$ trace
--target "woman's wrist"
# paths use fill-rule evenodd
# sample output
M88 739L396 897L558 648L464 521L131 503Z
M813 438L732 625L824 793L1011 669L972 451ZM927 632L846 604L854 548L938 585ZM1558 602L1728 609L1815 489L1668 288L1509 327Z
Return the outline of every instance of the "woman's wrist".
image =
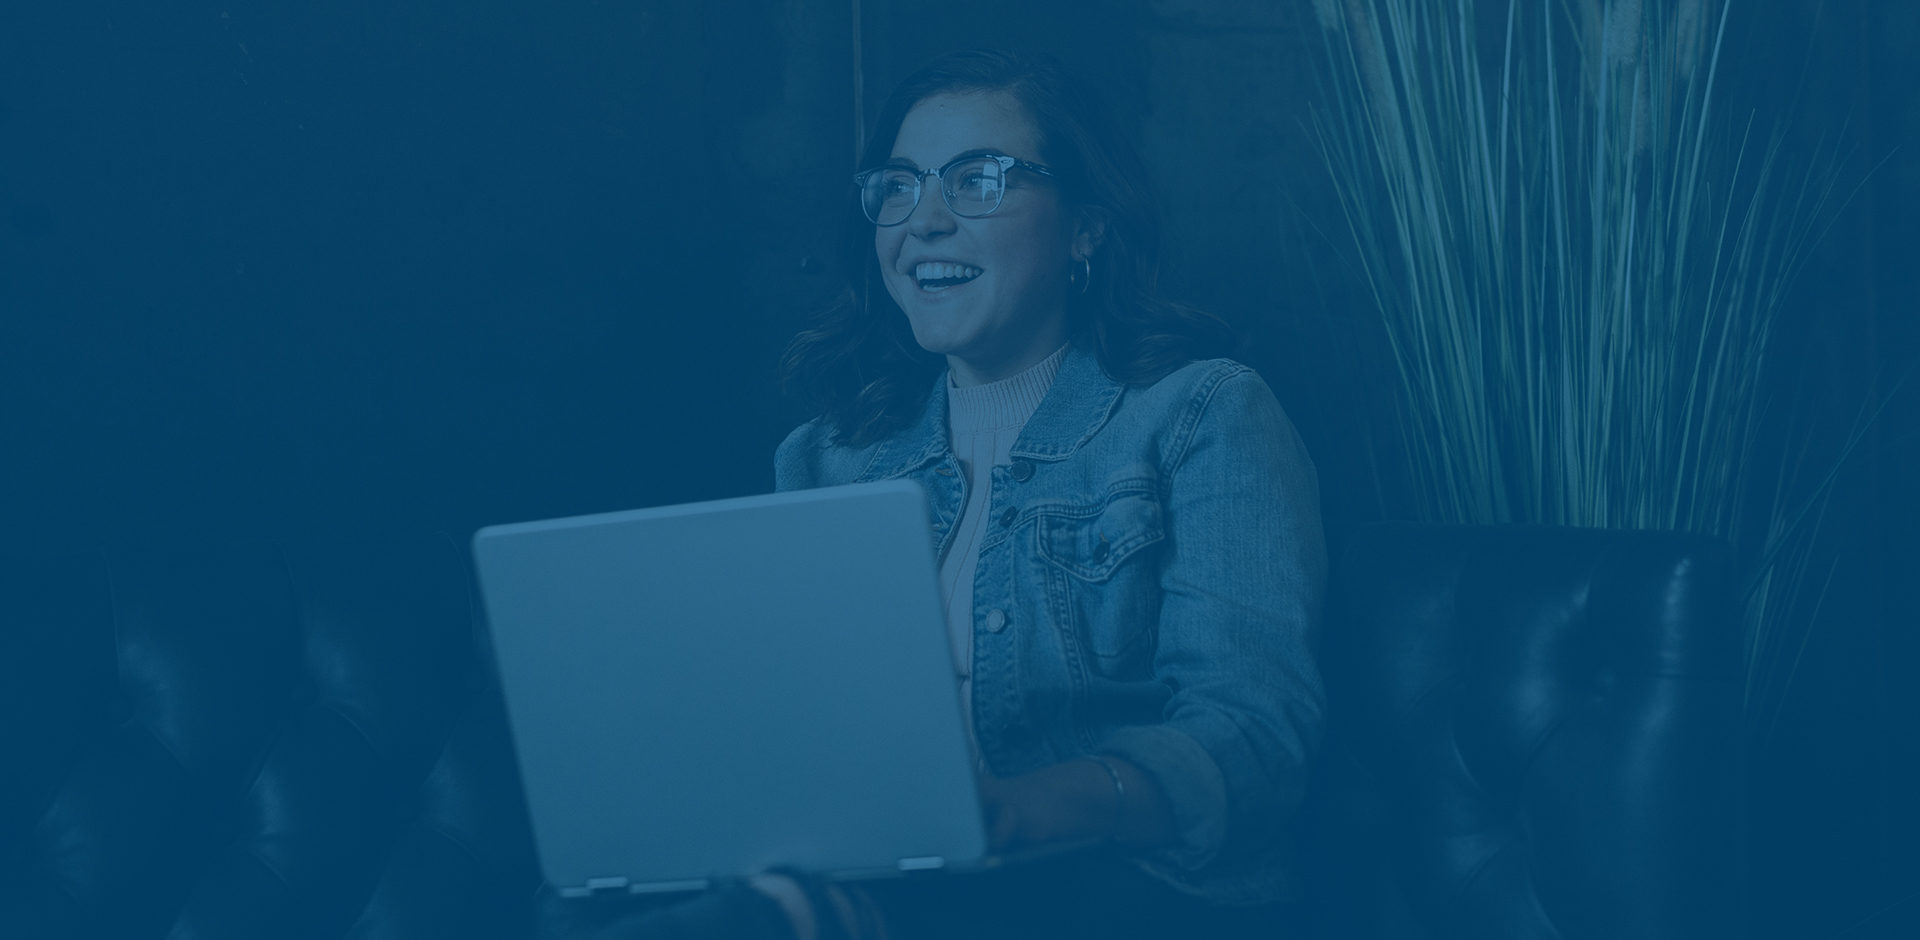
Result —
M1125 759L1111 755L1084 755L1011 778L989 778L982 780L982 796L988 808L991 841L996 849L1064 841L1102 840L1130 850L1152 849L1173 843L1176 831L1172 813L1163 791L1148 773Z
M1173 813L1164 793L1153 777L1137 765L1123 758L1110 755L1086 755L1089 762L1098 762L1112 774L1109 783L1114 791L1120 811L1114 814L1110 840L1121 846L1132 849L1152 849L1171 844L1177 837L1177 827Z
M1127 812L1127 788L1123 777L1112 759L1097 754L1079 755L1075 760L1087 762L1101 768L1111 784L1113 809L1108 818L1106 841L1118 842L1126 820Z

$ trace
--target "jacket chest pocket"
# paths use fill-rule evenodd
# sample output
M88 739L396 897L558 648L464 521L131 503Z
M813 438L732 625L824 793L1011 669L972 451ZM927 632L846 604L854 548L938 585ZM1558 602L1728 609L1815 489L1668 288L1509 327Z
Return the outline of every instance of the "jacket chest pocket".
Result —
M1159 559L1165 534L1160 503L1148 492L1127 492L1116 496L1103 505L1041 514L1038 520L1038 550L1046 568L1050 600L1058 628L1068 633L1064 638L1091 653L1100 674L1112 676L1142 672L1149 663L1159 613Z

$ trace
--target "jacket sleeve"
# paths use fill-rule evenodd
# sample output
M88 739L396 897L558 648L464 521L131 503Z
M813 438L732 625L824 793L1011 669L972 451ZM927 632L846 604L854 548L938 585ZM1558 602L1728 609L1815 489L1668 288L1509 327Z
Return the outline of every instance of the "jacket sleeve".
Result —
M1322 731L1324 699L1321 680L1311 652L1325 588L1326 560L1315 470L1297 433L1265 383L1252 370L1241 366L1209 373L1173 429L1170 464L1165 473L1167 549L1160 580L1162 598L1153 666L1155 677L1172 691L1158 724L1122 727L1097 748L1131 761L1155 779L1171 804L1180 835L1176 845L1145 861L1149 869L1179 884L1209 865L1264 852L1303 799L1308 764Z
M818 419L803 424L792 430L776 449L774 459L774 490L778 492L811 488L821 485L819 481L820 440L822 429Z

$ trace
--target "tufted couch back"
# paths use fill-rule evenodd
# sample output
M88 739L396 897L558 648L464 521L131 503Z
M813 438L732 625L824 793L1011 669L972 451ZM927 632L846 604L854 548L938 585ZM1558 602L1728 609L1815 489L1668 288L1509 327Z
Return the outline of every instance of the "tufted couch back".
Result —
M524 936L537 879L496 694L480 661L462 545L436 539L298 553L274 545L179 546L8 563L0 573L0 852L0 935L19 938L367 938Z
M1336 543L1322 662L1329 691L1329 735L1306 819L1326 937L1349 938L1686 938L1742 936L1741 650L1727 546L1716 540L1671 534L1536 527L1452 527L1393 524L1358 528Z
M461 542L442 538L326 547L227 543L12 561L0 567L0 937L141 939L527 937L538 878ZM1656 938L1739 935L1739 653L1722 545L1667 534L1381 525L1337 542L1323 660L1330 696L1329 740L1305 819L1324 937Z

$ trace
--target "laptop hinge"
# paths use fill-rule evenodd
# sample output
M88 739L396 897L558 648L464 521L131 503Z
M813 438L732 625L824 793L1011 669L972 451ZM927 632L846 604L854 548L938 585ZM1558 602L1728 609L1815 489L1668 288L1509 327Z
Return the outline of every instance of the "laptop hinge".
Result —
M576 896L588 896L621 892L625 892L629 886L629 879L624 877L613 876L588 878L582 888L575 888Z
M703 891L712 886L711 879L687 879L685 880L656 882L632 885L627 888L630 893L637 894L670 893L680 892Z
M899 870L905 872L935 870L944 868L947 863L945 858L941 856L904 857L896 863Z
M612 876L587 879L583 886L562 888L557 892L563 897L576 898L617 893L638 894L669 893L706 890L711 884L710 879L692 879L634 884L626 877Z

